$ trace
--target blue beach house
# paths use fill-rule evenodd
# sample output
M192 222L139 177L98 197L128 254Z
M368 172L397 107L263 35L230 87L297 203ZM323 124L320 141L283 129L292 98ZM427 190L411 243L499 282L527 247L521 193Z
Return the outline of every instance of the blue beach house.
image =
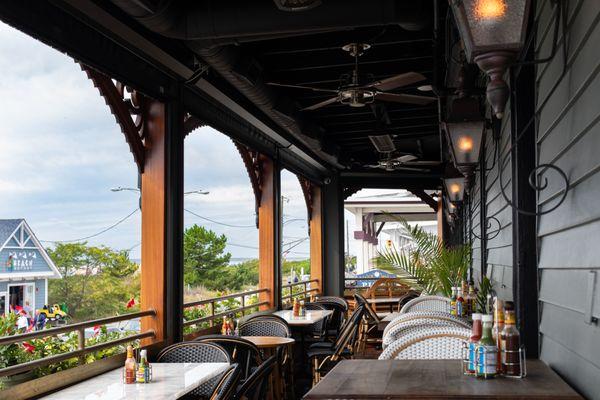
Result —
M61 278L61 275L49 256L24 219L5 219L0 221L0 315L6 313L15 308L22 307L31 315L38 309L48 303L48 278Z

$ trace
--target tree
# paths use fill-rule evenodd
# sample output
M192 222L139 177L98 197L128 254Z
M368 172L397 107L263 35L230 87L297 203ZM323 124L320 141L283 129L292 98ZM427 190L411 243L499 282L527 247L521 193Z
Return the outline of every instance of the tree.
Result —
M213 231L197 225L194 225L184 231L184 268L185 282L193 286L202 285L208 289L213 290L222 290L230 287L223 280L224 276L230 276L227 269L231 257L231 253L225 253L225 248L227 243L227 239L225 235L218 235Z
M140 266L130 260L128 251L116 251L104 246L88 246L86 242L77 243L57 244L54 249L47 249L49 255L63 276L63 279L49 280L49 303L66 303L69 315L75 320L103 317L126 311L125 305L130 298L139 296L139 276L136 272Z

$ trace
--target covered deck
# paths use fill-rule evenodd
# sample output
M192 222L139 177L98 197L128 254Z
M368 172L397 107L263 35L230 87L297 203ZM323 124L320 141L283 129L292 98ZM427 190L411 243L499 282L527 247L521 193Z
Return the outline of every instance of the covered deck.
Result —
M81 339L77 351L0 369L1 377L78 356L83 365L1 391L0 398L32 398L69 387L122 366L125 354L85 365L86 353L139 339L152 360L166 347L220 332L223 316L279 313L293 328L293 321L280 312L296 299L345 298L346 279L344 201L363 188L406 189L420 201L406 218L436 219L438 238L447 246L467 245L471 248L468 276L477 286L487 277L499 299L514 302L517 326L531 366L530 377L504 384L470 380L459 393L452 388L464 381L459 362L384 360L343 361L326 374L309 373L297 380L281 367L282 388L273 378L269 396L292 398L475 398L482 393L499 398L600 398L600 307L597 234L600 226L597 200L599 169L596 155L600 138L600 114L597 108L600 4L593 0L570 1L483 0L463 1L321 0L229 1L82 0L20 1L0 4L0 20L73 57L108 104L129 146L139 175L142 222L141 312L1 338L0 346L37 337L77 331ZM257 290L185 303L183 270L184 148L186 136L205 124L232 138L247 171L255 199L259 246L259 282ZM297 175L303 190L310 236L310 279L286 284L282 279L282 212L280 175L283 168ZM141 331L136 335L86 348L84 330L101 323L141 318ZM377 358L381 351L373 321L358 299L360 333L347 358ZM393 212L369 209L367 204L359 204L362 239L376 238L384 222L396 218ZM316 355L304 332L294 336L297 345L292 364L306 357L306 373ZM451 372L435 389L426 384L428 365ZM392 383L407 367L414 385ZM206 310L199 318L184 320L184 309ZM335 343L345 332L340 327L327 341ZM220 310L218 302L233 299L234 307Z

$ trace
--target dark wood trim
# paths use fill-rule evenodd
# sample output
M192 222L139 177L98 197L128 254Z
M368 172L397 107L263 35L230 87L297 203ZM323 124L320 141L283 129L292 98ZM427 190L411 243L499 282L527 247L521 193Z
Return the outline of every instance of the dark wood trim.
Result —
M344 290L345 261L344 254L344 224L343 193L339 175L334 175L329 183L322 186L323 222L323 233L324 241L323 256L324 262L323 291L325 295L343 296Z
M536 165L536 124L528 124L535 114L535 67L531 65L520 66L518 76L511 70L511 144L514 145L511 156L512 180L512 201L518 208L531 211L536 209L537 202L535 190L529 185L529 175ZM513 274L513 297L516 307L517 321L521 336L522 343L526 346L528 357L538 357L539 353L538 277L536 217L522 214L513 208L512 212ZM516 138L523 133L516 146ZM533 52L529 51L528 55L533 58Z
M423 190L419 189L409 189L410 192L432 208L436 213L438 208L438 203L433 197L428 194Z
M184 289L183 274L183 241L184 219L184 202L183 198L184 186L184 112L181 102L177 100L171 100L166 103L165 150L165 186L166 190L165 207L166 218L165 222L166 288L166 306L165 315L167 323L166 328L167 344L179 342L183 339L183 293Z

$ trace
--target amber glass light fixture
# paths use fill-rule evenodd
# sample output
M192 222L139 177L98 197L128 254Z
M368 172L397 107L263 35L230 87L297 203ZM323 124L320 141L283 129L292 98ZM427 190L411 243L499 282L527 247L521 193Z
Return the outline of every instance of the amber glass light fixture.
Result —
M477 121L467 121L447 122L444 124L451 148L452 156L456 167L464 174L469 174L479 161L483 134L485 129L485 120L482 119Z
M502 118L508 95L508 87L503 78L505 71L515 60L522 48L525 41L530 4L530 0L449 0L464 44L466 56L469 62L474 62L491 77L487 87L487 94L488 100L498 118Z
M460 177L458 178L448 178L444 180L444 182L448 196L449 200L454 203L459 203L463 201L465 189L465 177Z

